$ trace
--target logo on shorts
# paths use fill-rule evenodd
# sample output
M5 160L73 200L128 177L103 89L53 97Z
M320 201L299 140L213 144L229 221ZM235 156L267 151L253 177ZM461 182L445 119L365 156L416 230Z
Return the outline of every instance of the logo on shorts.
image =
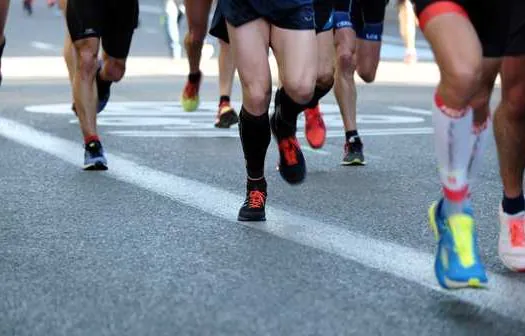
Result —
M313 16L305 16L304 19L305 21L309 22L313 20Z
M85 28L84 35L89 35L96 34L96 31L94 29L90 28L86 29Z

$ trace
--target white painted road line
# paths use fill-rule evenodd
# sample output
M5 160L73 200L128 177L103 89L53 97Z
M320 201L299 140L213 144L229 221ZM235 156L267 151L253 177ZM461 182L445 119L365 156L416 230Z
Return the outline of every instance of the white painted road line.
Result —
M522 282L489 272L490 290L477 290L445 291L437 287L433 272L433 258L431 254L390 242L378 240L371 237L349 231L345 229L272 207L268 207L268 222L249 224L236 222L237 206L241 204L243 197L203 183L162 172L140 165L121 156L108 153L110 170L104 174L118 180L169 198L180 203L236 224L240 224L307 246L331 253L356 262L366 266L456 298L460 300L498 313L516 320L525 322L525 293ZM80 168L82 153L80 144L45 133L12 120L0 118L0 135L6 138L52 155ZM373 279L362 279L367 282Z
M39 41L32 41L31 44L31 46L35 48L40 50L55 51L61 51L61 48L52 44L47 43Z
M109 134L125 137L138 137L149 138L153 137L164 138L178 138L187 137L210 138L238 138L238 132L211 132L207 130L189 130L179 129L175 131L167 130L136 130L106 131ZM406 135L425 135L433 133L433 129L429 127L421 127L417 128L389 128L367 129L360 129L359 132L361 136L383 136ZM326 136L329 138L341 138L341 131L328 131ZM297 135L299 137L304 137L304 133L298 130Z
M414 108L402 106L389 106L388 109L398 112L405 112L415 114L430 116L432 115L432 111L423 109Z

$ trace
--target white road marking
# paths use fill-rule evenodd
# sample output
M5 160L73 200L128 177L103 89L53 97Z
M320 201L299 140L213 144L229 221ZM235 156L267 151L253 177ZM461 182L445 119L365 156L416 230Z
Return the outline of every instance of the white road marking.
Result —
M204 138L238 138L238 133L237 132L222 130L222 132L211 132L205 129L201 130L197 130L193 129L189 130L184 130L183 128L179 128L175 131L165 130L132 130L108 131L105 133L126 137L141 137L148 138L152 137L167 138L195 137ZM433 129L428 127L424 127L420 128L389 128L367 129L360 129L359 132L361 136L382 136L405 135L424 135L433 133ZM341 137L341 131L328 131L326 136L329 138L337 138ZM299 137L304 137L304 133L298 130L297 135Z
M32 41L31 44L31 46L35 48L40 50L55 51L60 51L61 49L61 48L52 44L47 43L39 41Z
M414 108L402 106L389 106L388 109L398 112L405 112L415 114L430 116L432 115L432 111L424 109Z
M441 293L525 323L525 293L522 282L489 272L489 277L491 286L490 290L474 290L446 291L437 287L433 271L433 256L428 253L387 241L380 240L357 233L351 232L343 228L272 207L268 207L268 221L264 223L240 223L235 221L238 208L232 205L241 204L243 198L239 195L200 182L155 170L141 165L117 155L108 153L110 169L106 174L116 179L169 198L175 201L239 225L244 225L290 241L340 256L363 265L411 282ZM80 144L48 134L12 120L0 118L0 136L47 153L80 168L82 153Z

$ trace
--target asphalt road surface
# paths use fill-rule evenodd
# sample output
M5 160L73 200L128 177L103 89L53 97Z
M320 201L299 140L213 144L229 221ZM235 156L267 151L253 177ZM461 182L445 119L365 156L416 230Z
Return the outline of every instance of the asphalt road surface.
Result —
M110 171L95 174L81 171L83 152L76 117L69 111L71 92L62 70L57 76L43 75L47 63L60 64L60 45L64 34L62 20L41 1L32 17L25 17L18 3L12 5L4 63L6 77L0 92L0 335L484 335L525 335L525 277L508 272L497 258L497 209L501 191L494 145L490 144L474 193L482 255L489 269L490 287L486 290L442 291L433 277L434 240L426 224L426 208L439 194L429 109L434 85L403 82L403 72L397 75L399 80L359 86L359 123L368 162L366 167L341 167L343 130L332 93L322 101L329 134L323 150L311 151L301 136L309 173L304 185L289 187L275 171L276 147L272 142L267 161L268 196L267 223L248 225L235 221L244 193L243 159L236 128L221 130L212 128L217 102L216 77L206 76L202 89L202 106L198 112L184 113L177 102L185 77L138 71L146 65L137 60L135 74L113 87L112 101L99 117L100 133L108 155ZM131 58L148 57L162 64L169 54L159 21L160 2L141 2L144 7ZM393 37L386 47L397 46L395 21L386 27ZM232 99L239 101L240 91L236 82ZM402 53L393 52L390 59L401 59Z

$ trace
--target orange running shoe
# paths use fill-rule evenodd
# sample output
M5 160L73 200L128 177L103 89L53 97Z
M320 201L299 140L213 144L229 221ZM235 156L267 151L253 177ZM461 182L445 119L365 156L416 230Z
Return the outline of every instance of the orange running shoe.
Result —
M199 94L200 86L202 79L202 74L197 83L192 83L188 80L185 85L181 98L181 104L185 112L191 112L196 111L200 103L199 98Z
M309 108L305 109L304 113L305 117L305 132L306 138L309 144L312 148L317 149L321 148L324 144L326 137L326 127L321 114L319 104L313 108Z

